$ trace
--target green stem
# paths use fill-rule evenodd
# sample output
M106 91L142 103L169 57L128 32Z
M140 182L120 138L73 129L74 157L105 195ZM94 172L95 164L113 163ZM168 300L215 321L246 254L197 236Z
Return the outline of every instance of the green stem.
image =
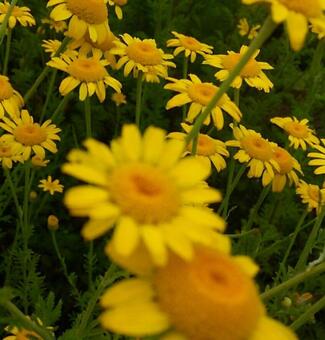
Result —
M290 325L290 328L296 331L299 328L306 323L306 322L311 321L312 317L318 312L324 308L325 308L325 296L324 296L320 299L308 309L307 309L305 313L304 313Z
M290 288L318 274L325 272L325 262L315 266L310 269L298 274L286 281L277 286L270 289L260 295L263 300L265 301L275 296L284 291L286 291Z
M228 175L226 189L225 197L224 197L223 201L218 210L218 214L221 214L221 210L222 212L222 216L225 217L225 214L223 213L227 212L228 208L228 204L229 202L231 185L233 180L235 165L235 160L232 158L231 158L228 170Z
M91 119L91 108L90 97L87 96L84 102L85 121L86 127L86 137L88 138L92 137Z
M143 72L141 71L139 71L137 80L136 95L136 105L135 120L136 124L140 130L141 109L142 101L142 95L143 77Z
M188 69L188 59L184 54L183 66L183 70L182 77L183 79L187 79ZM182 120L185 121L186 117L187 109L187 105L185 105L187 104L183 105L182 110Z
M7 75L8 71L8 67L10 52L11 42L12 34L12 30L10 29L8 29L7 36L6 45L5 56L3 68L3 75Z
M91 240L89 244L88 259L88 286L91 291L93 288L93 265L94 247L94 242L92 241Z
M57 70L55 69L54 69L51 76L47 92L46 99L44 103L40 117L39 122L42 123L46 113L47 107L51 98L57 74Z
M64 96L54 112L50 118L51 121L54 122L59 114L63 111L66 105L72 96L72 93L70 93L65 96Z
M17 212L18 218L20 222L21 226L23 223L23 212L19 203L15 188L15 187L11 178L10 171L5 167L3 167L5 175L8 181L11 192L15 205Z
M5 35L8 22L9 19L14 8L14 7L18 1L19 0L13 0L10 5L2 23L0 27L0 47L3 41L4 35Z
M11 302L9 301L3 301L5 302L0 301L0 304L7 310L16 318L19 320L23 327L24 327L29 330L33 331L39 335L45 340L53 340L54 338L46 329L38 325L34 322L28 318Z
M233 81L243 68L250 59L257 49L259 49L266 40L272 33L277 26L277 24L272 21L271 17L268 17L256 38L253 40L248 49L231 72L226 80L222 83L220 87L214 96L201 114L199 115L194 124L186 139L187 144L198 134L204 121L221 98L226 92L230 87Z
M301 253L295 268L297 272L301 271L306 265L308 257L313 247L318 233L325 215L325 207L323 207L319 213L316 220L311 232L308 238L304 248Z

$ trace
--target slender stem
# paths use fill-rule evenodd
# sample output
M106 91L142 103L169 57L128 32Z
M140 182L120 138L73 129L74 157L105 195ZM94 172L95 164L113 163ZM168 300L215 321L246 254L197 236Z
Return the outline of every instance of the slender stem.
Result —
M0 27L0 45L1 47L6 30L8 22L9 19L14 8L14 7L18 1L19 0L13 0L10 5L2 23Z
M230 194L231 185L233 180L235 165L235 161L232 156L229 166L228 171L228 176L227 180L226 193L223 201L218 210L218 214L221 214L222 209L223 211L222 215L224 218L225 214L223 213L227 212L228 208L228 205Z
M38 325L30 319L25 316L11 301L3 301L5 302L0 301L0 304L7 310L15 317L17 318L26 329L31 330L38 334L39 335L45 340L52 340L55 338L46 329Z
M301 253L295 268L298 272L305 268L307 261L309 255L313 247L319 230L321 226L323 220L325 216L325 207L323 208L322 208L318 215L314 225L305 245L305 246Z
M305 271L296 275L288 280L268 290L260 295L261 297L264 301L269 299L275 296L284 291L286 291L290 288L318 274L325 272L325 262L315 266L310 269L308 269Z
M42 123L46 113L47 107L51 98L57 74L57 70L55 68L53 71L52 69L52 74L50 80L47 92L46 99L44 103L40 117L39 122Z
M296 331L299 328L307 322L310 321L315 314L324 308L325 308L325 295L320 299L308 309L307 309L305 313L304 313L290 325L290 328Z
M93 265L94 247L94 242L92 241L89 242L88 259L88 286L91 291L93 288Z
M136 95L136 105L135 120L136 124L140 130L141 109L142 101L142 94L143 76L143 72L141 71L139 71L137 80Z
M188 69L188 59L184 54L183 65L183 70L182 77L183 79L187 79ZM187 105L185 105L187 104L183 105L182 110L182 120L185 121L186 117L187 109Z
M86 137L88 138L92 137L91 119L91 108L90 97L87 96L84 102L85 121L86 127Z
M66 105L72 96L72 93L70 93L65 96L64 96L54 112L50 118L54 123L57 117L64 109Z
M18 198L16 192L15 187L11 178L10 172L5 166L4 168L3 167L4 171L6 177L8 181L12 196L16 207L17 213L20 223L21 225L23 222L23 212L18 200Z
M236 76L237 76L246 64L250 59L256 50L260 48L261 46L272 33L276 27L278 25L272 21L271 17L268 17L256 38L252 42L248 49L231 72L226 80L222 83L220 87L214 96L201 114L199 115L194 124L193 127L187 136L186 141L188 143L198 134L203 123L211 111L215 106L218 102L224 93L228 90Z
M196 155L197 149L197 145L199 136L199 132L198 134L194 136L192 146L192 152L191 150L192 155Z
M8 29L7 36L6 45L5 56L3 68L3 75L7 75L8 71L8 67L10 52L11 42L12 34L12 30L10 29Z

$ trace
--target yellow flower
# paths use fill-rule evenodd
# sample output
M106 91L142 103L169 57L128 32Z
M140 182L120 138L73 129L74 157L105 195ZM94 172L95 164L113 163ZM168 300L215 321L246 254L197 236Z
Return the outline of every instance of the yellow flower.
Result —
M34 155L31 160L32 165L35 167L46 167L49 162L49 160L47 160L36 155Z
M55 215L49 215L47 221L47 226L49 230L53 231L57 231L59 228L59 220L57 216Z
M296 190L296 193L299 194L303 203L308 205L307 207L308 211L312 211L314 208L317 214L320 212L320 208L325 205L325 187L321 188L317 185L309 184L305 182L301 179L300 182Z
M197 116L202 112L211 100L219 88L211 83L203 82L194 74L190 74L188 79L183 79L179 80L170 78L171 82L163 87L166 89L175 91L179 93L168 101L166 105L167 110L175 107L179 107L191 102L187 115L187 119L191 124ZM211 115L214 124L218 130L222 129L224 125L224 120L222 110L229 114L236 122L240 121L242 114L236 104L231 101L227 94L224 94L212 110L211 113L204 122L205 125L210 124L210 115Z
M255 60L260 51L261 50L257 50L244 67L238 76L234 80L231 87L239 88L241 87L243 80L250 86L258 89L259 90L264 90L267 94L273 86L272 82L268 78L262 70L270 70L274 68L266 62L259 62ZM207 56L203 64L207 64L222 69L215 74L215 76L218 80L223 81L228 78L229 74L237 64L238 62L246 52L248 48L245 44L241 48L239 54L229 50L227 55L217 55Z
M9 114L11 117L15 117L19 115L20 109L24 104L24 102L22 96L15 90L13 88L9 81L9 78L3 75L0 75L0 118L1 120L3 116L4 118L5 113Z
M36 24L35 20L31 14L29 8L24 6L23 7L15 6L14 7L9 18L8 24L10 29L13 29L16 25L17 21L24 27L28 26L32 26ZM6 1L2 2L4 3L0 3L0 23L2 23L8 10L10 6L10 3Z
M200 42L196 39L194 37L188 36L172 31L172 34L177 38L169 39L167 42L167 47L176 47L173 53L176 56L182 52L184 52L186 58L190 57L190 61L193 63L196 59L197 53L204 57L208 54L213 54L213 47L209 45Z
M47 4L48 7L55 6L49 16L54 20L59 22L69 19L68 28L66 35L75 39L79 39L83 37L88 33L92 42L103 42L108 34L109 30L108 21L108 12L105 0L49 0Z
M257 265L249 258L245 256L232 256L228 253L217 252L210 249L197 247L193 261L187 262L174 254L170 255L167 265L156 270L151 277L144 278L140 277L122 280L108 289L101 298L101 306L106 309L99 318L102 327L111 331L129 336L139 337L164 333L160 339L194 340L220 339L273 340L276 333L276 339L291 340L297 339L293 332L281 324L267 316L253 279L258 269Z
M250 178L258 178L262 177L262 182L263 186L269 185L275 175L275 171L280 172L280 167L275 158L273 158L273 150L277 145L263 138L261 134L251 129L248 129L241 125L237 127L232 125L234 136L236 140L227 141L226 145L238 147L241 149L234 155L234 159L238 160L241 163L247 163L247 167L249 167L249 171L247 175Z
M64 53L59 57L54 57L46 64L69 74L61 83L59 89L60 93L64 96L73 91L76 87L80 85L79 92L79 99L82 101L96 93L97 96L100 102L104 101L106 97L106 87L110 86L117 92L121 92L121 83L117 80L109 75L105 67L109 64L106 60L102 59L102 51L95 49L91 58L85 53L74 51L69 51L68 53Z
M323 39L325 36L325 19L320 21L321 20L315 20L311 19L310 21L311 25L311 31L316 34L319 40Z
M146 39L142 40L138 38L133 38L127 33L120 36L124 42L118 41L115 42L116 47L110 50L113 55L118 55L121 57L116 64L118 69L124 65L124 76L128 76L133 69L134 76L137 76L138 71L145 73L149 72L154 73L164 78L168 75L167 67L177 67L174 63L168 60L173 58L173 56L169 54L165 54L162 49L157 48L156 43L154 39Z
M209 168L211 168L211 162L218 172L226 168L226 163L224 157L229 157L229 153L227 150L226 145L223 141L213 138L206 134L202 134L200 133L198 137L196 156L203 164ZM186 133L177 132L169 133L168 137L184 141L187 135L191 130L192 126L182 123L181 125ZM187 150L184 154L190 154L192 150L192 143L187 144Z
M307 157L314 158L308 162L308 165L314 166L318 166L317 167L314 172L315 174L320 175L325 174L325 147L322 146L318 145L316 145L312 146L317 150L320 152L314 152L308 153ZM321 141L323 144L325 146L325 139L321 139Z
M271 6L272 17L273 21L277 23L286 22L288 32L291 46L296 51L302 48L308 29L308 21L312 19L312 20L321 22L325 20L322 14L325 7L325 2L322 0L241 0L245 4L251 4L261 2L269 3Z
M126 96L122 93L116 93L118 92L114 93L111 97L111 99L114 103L115 101L116 106L121 106L119 105L125 104L127 103L126 98Z
M58 179L52 180L52 177L48 175L47 179L44 179L40 180L40 185L39 183L38 187L43 189L44 192L49 192L51 196L52 195L56 192L62 193L64 188L63 185L61 185Z
M23 162L23 158L22 155L23 149L21 145L19 143L15 142L14 137L10 135L4 135L0 137L0 163L1 161L3 167L10 168L8 169L12 168L13 162Z
M56 40L49 39L51 40L43 40L43 44L41 46L43 47L45 52L50 53L51 58L54 55L60 47L61 45L61 41L54 39Z
M59 141L60 137L57 135L61 130L51 123L51 120L47 120L41 126L39 123L35 123L32 116L30 116L27 110L21 110L21 116L10 119L3 117L3 122L0 122L0 127L10 133L9 134L14 136L15 141L21 145L23 149L23 159L25 160L29 159L32 150L38 156L43 159L45 158L45 149L53 153L58 152L54 141Z
M85 239L92 240L115 228L113 236L110 241L118 254L129 256L142 241L156 265L164 265L167 260L167 249L171 249L185 259L192 259L192 242L217 246L220 236L215 230L222 231L225 226L223 220L203 205L220 201L221 197L217 190L202 186L210 171L193 157L181 158L184 148L184 143L173 140L165 141L165 131L154 127L149 127L142 137L136 125L125 125L122 129L122 136L111 143L111 148L93 139L86 140L84 144L87 151L73 150L68 156L69 163L63 165L62 171L90 184L78 186L67 191L64 200L72 215L87 216L91 218L83 227L82 234Z
M293 146L296 150L300 147L304 150L306 150L306 143L312 146L319 143L319 139L314 135L314 131L308 127L308 120L303 118L300 122L296 117L273 117L270 121L276 125L281 128L288 134L288 138L290 142L290 146Z
M248 39L251 40L253 39L257 36L258 32L259 28L260 30L261 25L255 25L250 28L250 27L246 18L241 18L243 19L240 19L238 24L237 27L241 36L245 36L248 35Z
M115 6L115 13L118 19L121 20L123 17L123 13L121 7L122 7L127 4L128 0L108 0L109 5L114 6Z
M67 28L67 26L66 22L62 21L56 21L50 18L43 18L40 23L49 25L50 29L54 29L56 33L64 32Z
M281 192L285 186L288 178L290 187L294 183L296 187L299 183L299 179L295 171L295 170L302 174L301 166L295 158L291 156L289 152L284 149L280 147L275 147L273 150L273 157L278 164L280 169L279 171L275 171L275 175L272 181L272 192Z

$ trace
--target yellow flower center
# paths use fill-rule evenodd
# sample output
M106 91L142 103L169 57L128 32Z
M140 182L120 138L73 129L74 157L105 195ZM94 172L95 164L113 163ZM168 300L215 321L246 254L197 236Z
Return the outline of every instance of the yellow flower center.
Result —
M20 143L27 146L29 146L38 145L47 140L47 134L45 130L37 123L29 123L16 127L13 134L14 134L16 140Z
M209 249L198 248L194 259L190 262L184 261L175 255L171 253L169 262L165 267L157 269L154 279L157 292L157 299L160 306L168 315L173 326L192 340L213 340L217 338L224 340L236 340L249 339L257 324L259 319L265 313L261 303L254 283L233 260L229 255L219 253Z
M309 185L308 188L308 194L311 199L316 202L319 202L320 195L319 194L319 187L316 185Z
M116 5L123 6L127 4L128 0L113 0L113 1Z
M277 147L274 152L273 157L277 162L279 165L280 169L279 173L283 175L288 173L292 170L293 166L293 160L291 155L285 149L278 147Z
M216 92L219 88L209 83L195 83L189 87L188 90L188 94L192 101L200 104L203 106L207 106ZM225 98L224 94L220 100L219 99L218 106L224 105L222 104L225 102Z
M246 77L254 77L258 76L261 70L259 66L257 61L254 59L252 57L244 67L240 73L241 76ZM234 53L236 54L230 54L223 57L223 64L224 68L230 71L237 65L242 55L238 53Z
M193 51L196 51L201 49L201 43L196 39L192 37L186 36L179 38L181 45L186 48Z
M13 96L14 92L14 91L11 85L5 76L0 76L0 101L3 100L8 99Z
M309 18L318 17L322 15L322 10L321 1L319 0L279 0L280 4L281 3L290 10L300 13Z
M273 152L270 143L263 138L259 136L255 135L249 135L245 137L240 141L241 146L248 154L251 158L259 159L259 160L263 161L267 161L271 159L273 155Z
M0 148L0 155L1 159L3 157L11 157L12 155L12 150L11 146L6 143L1 143Z
M203 156L208 156L212 155L216 153L216 147L213 139L207 135L201 134L200 133L198 137L197 148L197 154ZM188 151L192 152L192 143L189 143L187 147Z
M177 214L180 204L180 200L178 191L171 179L167 177L165 173L158 169L146 164L138 163L119 167L114 171L110 180L110 190L113 200L119 207L123 213L130 216L140 223L161 223L169 220Z
M80 19L90 24L100 24L106 21L108 16L108 11L104 0L67 0L67 3L66 3L68 10L78 17Z
M138 41L131 43L126 49L126 53L131 60L142 65L149 66L157 65L161 64L162 60L162 58L159 49L156 48L152 43L145 41Z
M86 59L87 58L82 58L74 60L68 67L67 71L70 75L77 79L81 81L90 82L95 82L104 79L107 74L107 72L105 68L98 60L90 58Z
M291 121L293 122L287 122L283 127L286 132L291 135L298 138L307 138L308 136L308 128L306 125L300 124L302 123Z

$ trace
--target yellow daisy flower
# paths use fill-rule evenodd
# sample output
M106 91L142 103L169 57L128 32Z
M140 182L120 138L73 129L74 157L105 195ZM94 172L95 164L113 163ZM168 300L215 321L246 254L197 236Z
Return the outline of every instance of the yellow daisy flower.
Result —
M226 163L224 157L229 157L229 153L227 150L226 145L223 141L213 138L206 134L202 134L200 133L198 137L196 156L203 164L209 168L211 168L211 162L218 172L226 168ZM193 127L187 124L183 123L181 125L183 129L186 133L177 132L169 133L168 137L179 140L185 141L187 135ZM184 154L191 154L192 148L192 143L187 144L187 150Z
M261 134L251 129L248 129L242 125L237 126L232 126L234 136L236 140L227 141L225 145L237 147L241 149L234 155L234 159L238 160L241 163L246 163L249 170L247 176L250 178L258 178L262 177L262 182L263 186L269 185L275 175L275 171L280 172L280 166L273 156L274 154L273 149L278 145L263 138Z
M118 55L121 57L117 63L117 69L121 68L124 64L124 76L128 76L132 70L135 77L138 71L145 73L149 72L154 73L164 78L168 76L167 67L176 67L176 65L172 62L168 60L173 58L173 56L169 54L165 54L162 49L157 48L156 43L154 39L146 39L142 40L138 38L133 38L127 33L120 36L124 42L118 41L115 42L116 47L110 50L113 55Z
M263 90L268 94L273 86L273 83L269 79L263 71L264 70L270 70L274 68L266 62L259 62L255 59L261 50L257 50L248 62L244 67L240 73L234 80L231 87L239 88L241 87L243 80L250 86L258 89L259 90ZM215 73L215 76L218 80L223 81L228 78L230 73L249 48L245 44L241 48L239 54L229 50L227 55L217 55L207 56L203 64L207 64L213 66L217 68L221 68L222 70Z
M57 33L64 32L67 28L68 27L66 23L67 22L61 21L56 21L50 18L43 18L42 20L41 18L41 23L47 25L49 25L50 29L56 30L54 31Z
M209 45L200 42L196 39L194 37L188 36L172 31L172 34L177 38L169 39L167 42L167 47L176 47L173 53L176 56L182 52L184 52L186 58L190 57L190 61L193 63L196 59L197 53L204 57L208 54L213 54L213 47Z
M21 25L25 27L28 26L32 26L36 24L35 20L31 14L29 8L25 6L20 7L18 6L14 6L14 7L9 18L8 24L10 29L12 29L16 26L17 22L18 21ZM2 2L4 3L0 3L0 23L2 23L10 6L10 3L6 1Z
M281 192L285 186L288 178L290 187L294 183L296 187L299 183L299 179L295 171L295 170L301 174L303 174L301 168L300 164L298 162L295 158L291 156L289 152L282 148L277 146L273 150L273 157L278 164L280 169L279 171L275 171L275 175L272 181L272 192Z
M321 146L319 145L314 145L313 148L320 152L309 152L307 156L315 159L310 160L308 163L308 165L314 166L318 166L317 167L314 172L316 175L320 175L325 174L325 147ZM325 139L321 139L321 141L323 144L325 146Z
M220 237L216 230L222 231L225 226L222 219L203 205L220 201L221 195L217 190L202 186L210 171L192 156L181 159L185 143L173 140L165 141L165 131L154 127L149 127L142 137L136 125L125 125L122 129L122 136L111 143L111 148L93 139L85 140L86 151L74 150L68 156L69 163L64 164L62 171L90 184L78 186L67 191L64 200L72 215L87 216L91 218L83 227L82 234L85 239L92 240L115 228L111 242L117 253L128 257L142 241L156 265L164 265L167 260L167 249L171 249L185 259L191 259L193 254L192 243L214 244L217 248Z
M54 57L46 64L69 74L61 83L59 89L60 93L64 96L73 91L76 87L80 85L79 90L79 99L82 101L96 93L97 96L100 102L104 101L106 97L106 87L109 86L113 88L116 92L120 92L122 86L119 81L109 75L105 67L109 63L102 58L103 53L97 49L92 51L94 56L90 57L81 52L73 51L69 51L68 53L64 53L59 57Z
M290 146L292 146L297 150L300 146L304 151L307 148L306 143L312 146L319 143L319 139L314 135L315 131L308 127L308 120L303 118L300 122L296 117L275 117L270 120L271 122L284 130L288 134L288 138L290 142Z
M288 328L267 316L253 278L258 270L257 265L247 256L232 256L228 253L217 252L210 249L197 247L192 261L188 262L171 253L167 265L157 269L150 278L135 277L130 279L125 279L115 284L106 291L102 297L100 302L105 311L100 315L99 320L103 328L116 333L137 337L163 334L159 339L191 340L226 339L267 340L279 339L288 340L297 340L295 334Z
M288 32L291 46L296 51L302 48L308 29L308 21L312 19L315 21L324 21L323 12L325 9L325 2L322 0L241 0L245 4L251 4L261 2L265 2L270 4L273 21L277 23L286 22Z
M0 75L0 118L1 120L4 116L6 112L8 114L12 117L18 116L21 108L24 104L24 102L22 96L15 90L13 88L9 81L9 78L3 75Z
M115 6L115 13L118 19L121 20L123 18L123 14L122 9L121 7L125 6L127 4L128 0L108 0L109 5L114 6Z
M247 35L249 40L255 39L254 38L257 36L258 32L259 28L260 30L261 25L255 25L250 28L250 27L246 18L241 18L243 19L240 19L238 24L237 27L241 36L245 36Z
M191 124L197 116L202 112L211 100L219 88L212 83L202 82L195 74L190 74L188 79L183 79L179 80L170 78L171 83L165 85L164 88L170 90L180 92L166 103L166 109L168 110L175 107L179 107L191 102L187 115L187 119ZM227 94L224 94L212 110L211 113L204 122L205 125L210 124L210 115L211 115L214 124L219 131L224 127L224 119L222 110L229 114L236 122L240 121L242 114L236 104L231 101Z
M15 142L14 137L11 135L4 135L0 137L0 161L2 164L2 166L10 169L12 168L13 162L23 162L23 158L22 155L23 149L21 145L19 143Z
M55 40L49 39L51 40L43 40L43 44L41 45L44 49L45 52L50 53L51 58L53 56L54 56L57 51L60 47L61 45L61 41L54 39Z
M21 111L21 116L10 119L3 117L3 122L0 122L0 127L14 136L16 142L20 144L23 148L23 159L25 160L29 159L32 151L38 156L43 159L45 158L45 149L53 153L58 152L54 141L60 141L58 134L61 130L51 123L51 119L46 121L41 125L35 122L26 109Z
M50 7L55 6L50 13L50 17L54 20L59 22L69 19L68 28L66 35L75 39L79 39L83 37L88 33L92 41L97 42L103 42L105 39L109 31L108 20L108 10L106 4L107 0L49 0L46 6Z
M302 180L300 180L299 184L296 190L296 193L301 196L302 203L307 204L307 207L308 211L312 211L314 208L317 214L319 213L321 209L320 208L325 205L325 187L321 188L317 185L309 184Z
M49 195L54 195L55 192L62 193L63 191L64 186L61 184L60 183L58 179L52 180L52 177L48 175L47 179L44 179L40 180L40 185L39 183L38 187L43 189L44 192L48 192L51 194Z
M118 92L114 93L111 97L111 99L114 103L115 101L116 106L121 106L119 105L125 104L127 103L126 98L126 96L122 93L116 93Z

